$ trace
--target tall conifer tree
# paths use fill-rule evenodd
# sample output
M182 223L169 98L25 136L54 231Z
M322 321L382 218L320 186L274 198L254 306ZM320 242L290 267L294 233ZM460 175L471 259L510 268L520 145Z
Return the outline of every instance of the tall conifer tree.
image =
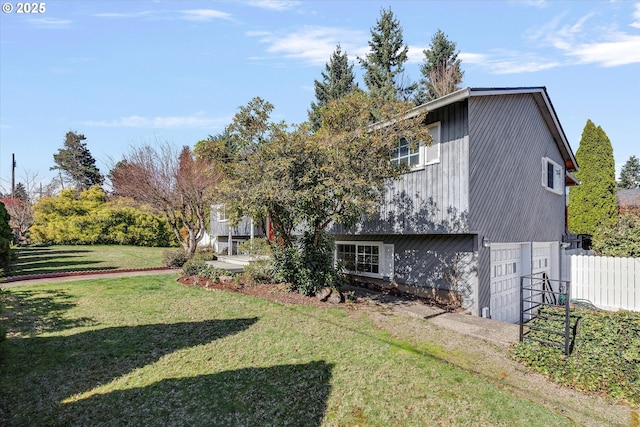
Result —
M621 170L619 180L617 186L621 189L631 189L640 188L640 161L637 157L632 155L623 166Z
M415 102L419 104L430 101L453 92L458 89L463 77L464 73L461 69L461 61L458 57L459 51L456 51L456 43L449 40L445 33L438 29L432 38L430 48L422 52L425 54L424 61L420 68L422 76Z
M377 21L376 26L371 29L371 39L368 43L371 51L363 58L358 58L365 71L364 78L365 83L371 95L390 101L403 100L409 100L417 85L404 81L404 65L408 59L408 47L403 40L403 31L399 21L390 10L381 9L381 16Z
M617 214L615 168L612 144L601 126L596 127L592 121L588 120L583 131L579 147L576 153L576 159L581 168L575 174L581 185L571 188L569 193L568 216L568 226L570 231L577 234L597 234L601 228L609 226L616 222Z
M105 179L96 166L96 162L91 154L85 142L86 138L84 135L69 131L66 135L63 148L59 149L57 154L53 155L55 165L49 169L54 170L59 170L73 185L77 190L85 190L96 184L101 185Z
M321 125L320 118L320 109L326 105L329 101L341 98L358 87L353 71L353 64L349 64L347 53L341 51L341 46L337 45L336 49L331 56L329 61L325 66L325 71L321 72L322 81L314 80L316 102L311 102L311 109L308 113L314 130L319 129Z

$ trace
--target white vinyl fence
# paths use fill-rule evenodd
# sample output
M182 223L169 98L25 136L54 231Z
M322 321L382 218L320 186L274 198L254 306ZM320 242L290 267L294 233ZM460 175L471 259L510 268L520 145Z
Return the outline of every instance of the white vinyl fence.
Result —
M562 263L563 279L571 281L571 298L588 300L601 309L613 310L621 309L635 311L640 311L640 258L625 258L570 254L568 250L562 257Z

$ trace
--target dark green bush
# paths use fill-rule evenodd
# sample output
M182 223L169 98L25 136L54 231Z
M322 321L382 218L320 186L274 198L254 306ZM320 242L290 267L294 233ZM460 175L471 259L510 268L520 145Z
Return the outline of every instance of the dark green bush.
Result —
M170 250L165 250L163 253L163 264L165 267L178 268L182 267L189 259L187 255L184 250L180 249L172 249Z
M585 391L607 394L614 399L636 405L640 404L640 313L624 311L614 312L599 312L577 309L572 309L572 314L581 319L573 351L570 356L565 356L562 351L554 347L543 346L535 342L527 342L517 345L514 351L514 358L560 384Z
M194 259L190 259L185 262L182 266L183 275L190 276L200 275L199 274L202 269L206 267L206 263L203 261Z
M8 266L11 259L10 243L13 238L13 234L10 225L10 216L6 209L4 204L0 202L0 268L5 268Z
M334 245L333 237L328 233L323 233L314 246L314 236L310 233L305 233L300 240L300 246L283 249L274 249L273 258L274 278L279 281L290 283L292 290L308 295L314 295L321 289L326 287L339 288L342 283L342 274L334 265L333 255Z
M216 255L211 248L199 248L196 252L193 257L193 259L203 261L212 261L217 260L217 256Z

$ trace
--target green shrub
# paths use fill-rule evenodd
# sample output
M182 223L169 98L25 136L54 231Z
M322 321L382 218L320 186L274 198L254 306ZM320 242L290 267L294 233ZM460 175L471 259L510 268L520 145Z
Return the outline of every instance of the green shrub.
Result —
M273 263L272 258L258 258L245 267L244 271L245 275L249 281L256 283L272 283L274 280L274 267Z
M211 248L199 248L196 252L193 257L193 259L203 261L212 261L217 260L217 257Z
M300 240L300 246L282 249L274 249L273 262L274 278L279 281L290 283L292 290L308 295L314 295L321 289L328 287L338 289L342 284L343 278L339 270L334 265L333 255L334 245L333 237L328 233L323 233L314 247L314 235L306 232Z
M178 268L182 267L189 259L187 255L184 250L180 249L173 249L169 250L165 250L162 257L163 261L163 264L165 267Z
M205 261L198 260L194 259L190 259L185 262L182 267L183 274L187 276L191 276L200 275L201 270L203 270L206 266Z
M4 268L8 266L11 259L10 243L13 238L13 234L9 223L10 221L10 216L6 209L4 204L0 202L0 268Z
M147 208L138 206L131 200L116 198L107 202L104 191L100 187L96 186L81 192L70 189L63 190L58 196L41 198L34 206L34 223L30 230L30 236L34 242L44 242L54 244L115 244L164 247L177 245L176 239L164 218L152 212Z
M624 401L634 405L640 404L640 313L624 311L614 312L597 312L578 309L572 309L572 314L581 318L573 351L570 356L565 356L562 351L554 347L543 346L535 342L526 342L517 345L514 351L514 358L560 384L589 392L604 393L617 400Z

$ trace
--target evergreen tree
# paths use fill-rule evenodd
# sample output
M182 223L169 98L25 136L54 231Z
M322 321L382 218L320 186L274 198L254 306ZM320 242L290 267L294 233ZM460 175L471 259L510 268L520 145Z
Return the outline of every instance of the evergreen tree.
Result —
M612 144L606 134L600 126L596 127L592 121L588 120L583 131L579 147L576 153L576 159L581 168L574 174L581 184L570 189L568 208L568 227L572 233L596 235L601 227L608 227L615 223L617 216L617 204L615 190L615 169Z
M0 201L0 275L1 277L3 272L2 270L8 266L10 259L10 244L13 238L13 233L10 224L10 216L6 209L4 204Z
M458 89L463 77L464 73L461 69L461 61L458 57L459 51L456 51L456 43L449 40L444 32L439 29L432 38L430 48L423 51L424 55L424 62L420 67L422 78L419 85L419 89L415 99L416 104L421 104L435 99L453 92Z
M623 166L621 170L619 180L617 186L620 189L631 189L640 188L640 160L636 156L632 155Z
M18 199L22 201L26 202L29 200L29 196L26 188L24 184L20 182L16 184L14 194L14 198Z
M91 154L85 142L86 138L84 135L69 131L66 136L63 148L59 149L57 154L53 154L55 166L49 168L52 170L59 170L77 190L84 190L89 188L94 185L101 185L104 179L96 165L96 161Z
M402 27L391 10L381 9L381 16L378 20L376 26L370 30L372 38L368 43L371 50L364 58L358 58L365 71L364 78L365 83L371 95L375 97L379 97L388 101L405 100L410 99L412 93L415 89L416 85L404 81L404 65L408 59L408 46L404 44Z
M316 102L311 102L311 109L308 113L314 131L320 128L321 124L320 119L320 111L329 101L341 98L352 91L358 88L353 71L353 64L349 64L347 54L341 51L341 46L337 45L336 49L331 56L330 60L325 66L325 71L321 72L322 77L322 81L314 80Z

